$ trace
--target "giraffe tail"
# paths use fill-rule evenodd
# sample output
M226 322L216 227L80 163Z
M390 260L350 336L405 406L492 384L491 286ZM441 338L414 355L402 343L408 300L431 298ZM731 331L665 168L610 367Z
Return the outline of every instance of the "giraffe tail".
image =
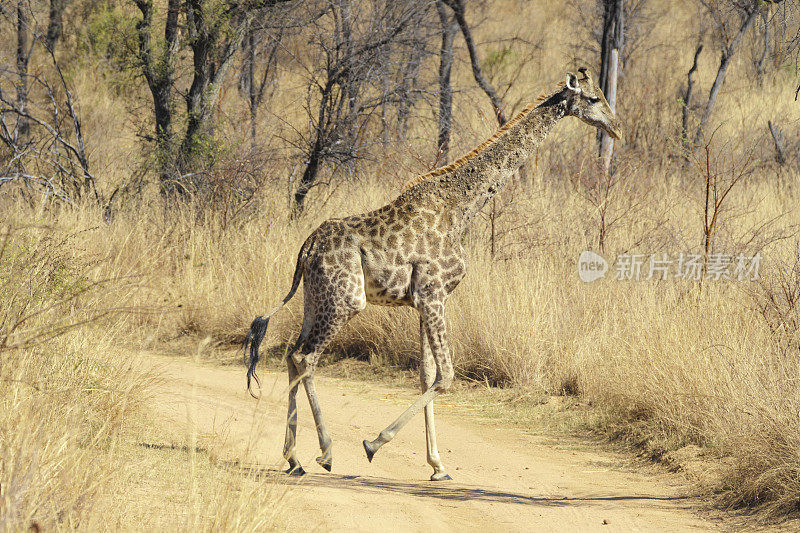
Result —
M270 318L286 304L295 294L298 288L303 275L303 266L312 242L312 238L308 238L299 252L291 288L289 292L278 306L274 308L266 315L256 317L251 324L250 329L243 342L243 346L245 362L248 366L247 377L247 386L248 392L255 398L259 398L253 392L251 388L251 382L254 381L260 388L260 381L255 371L255 369L260 357L259 352L259 347L265 336ZM248 359L248 350L249 352L249 362Z

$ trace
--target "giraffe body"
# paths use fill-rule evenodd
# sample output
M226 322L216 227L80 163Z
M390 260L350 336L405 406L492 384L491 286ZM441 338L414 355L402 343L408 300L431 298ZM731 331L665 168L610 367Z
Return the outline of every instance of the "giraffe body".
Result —
M529 106L491 138L469 154L449 165L412 180L394 201L369 213L325 221L310 235L301 248L291 290L283 302L265 317L255 318L244 344L250 346L249 388L258 358L258 347L264 336L269 317L293 296L302 279L304 283L304 319L300 334L287 359L290 387L284 455L289 463L289 473L304 474L295 453L297 415L296 398L299 382L303 382L316 423L322 455L316 460L329 471L332 466L331 441L323 419L313 383L314 371L322 351L348 321L370 303L387 306L412 306L419 312L421 347L420 375L423 394L374 440L362 442L369 460L422 408L425 412L428 463L435 469L431 480L450 479L437 452L432 398L451 387L454 373L446 335L445 302L466 274L466 261L460 241L471 220L502 187L544 139L554 124L569 114L610 132L615 138L620 135L613 113L584 68L582 80L569 73L564 87L539 104Z

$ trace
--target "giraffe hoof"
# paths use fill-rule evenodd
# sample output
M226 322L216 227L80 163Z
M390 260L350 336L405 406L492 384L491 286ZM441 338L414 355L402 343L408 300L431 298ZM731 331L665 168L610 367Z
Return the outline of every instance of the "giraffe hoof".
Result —
M291 476L304 476L306 473L302 466L298 465L296 466L291 466L284 472L287 474Z
M326 459L322 457L317 457L316 460L319 465L323 467L326 471L331 472L332 468L332 459L328 458L329 459Z
M363 446L365 450L368 460L371 463L376 450L373 449L370 443L366 440L363 441Z
M435 473L431 476L430 480L433 481L443 481L452 480L452 478L449 474L445 473Z

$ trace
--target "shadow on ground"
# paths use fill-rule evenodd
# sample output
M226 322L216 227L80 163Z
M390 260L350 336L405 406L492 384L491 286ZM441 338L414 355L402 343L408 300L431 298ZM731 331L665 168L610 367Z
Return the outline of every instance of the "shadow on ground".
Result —
M459 484L451 482L407 481L367 476L308 473L302 476L289 476L279 469L267 467L242 465L234 461L219 463L223 468L240 471L257 479L268 477L272 479L283 477L289 483L298 486L326 487L364 492L390 492L453 501L482 501L523 505L560 506L588 505L614 501L639 501L651 508L663 503L665 508L675 509L675 502L686 502L686 508L690 508L689 496L679 496L669 497L642 495L609 496L595 495L571 496L536 496Z

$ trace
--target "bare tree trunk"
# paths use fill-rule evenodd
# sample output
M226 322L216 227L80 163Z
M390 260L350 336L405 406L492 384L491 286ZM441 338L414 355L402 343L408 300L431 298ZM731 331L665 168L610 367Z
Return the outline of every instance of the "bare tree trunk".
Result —
M413 93L418 80L418 74L424 57L423 42L423 38L419 36L414 36L421 44L412 48L410 59L406 62L406 66L402 75L402 83L401 100L398 104L397 117L397 136L398 140L405 140L408 130L408 124L414 102Z
M276 36L271 36L272 42L269 48L268 56L259 80L256 80L258 49L259 43L264 37L262 29L252 28L248 30L246 39L245 56L239 81L239 89L246 98L249 107L251 147L256 148L258 109L263 101L266 88L274 72L278 52L283 34L282 29Z
M762 10L763 36L763 46L761 54L756 63L756 78L760 86L763 83L763 79L766 72L766 62L769 54L770 44L770 37L769 16L767 10Z
M219 15L210 11L204 0L189 0L187 7L187 23L190 47L192 51L193 65L193 76L192 83L185 98L187 109L187 127L179 150L177 164L182 173L205 166L208 162L209 152L204 150L203 136L210 132L210 119L221 89L222 83L232 62L236 50L239 46L247 24L247 13L241 12L232 17L229 28L221 28L220 21L208 19Z
M728 46L723 49L717 74L711 88L705 108L693 140L693 144L697 146L700 141L705 127L709 119L720 90L724 82L726 73L731 61L743 39L744 36L753 24L762 8L759 2L755 1L750 11L746 12L743 22L738 32Z
M82 129L82 123L76 111L72 94L54 53L52 49L48 49L48 53L51 58L65 94L65 103L67 114L72 120L73 124L73 132L75 139L75 147L71 149L78 161L83 172L82 190L78 194L89 193L93 193L95 200L101 202L100 196L96 188L95 180L89 169L89 164Z
M600 44L600 69L598 79L598 83L602 91L607 90L608 71L607 67L610 61L610 51L612 47L612 43L615 19L614 14L615 0L599 0L603 7L602 32ZM598 144L600 140L600 133L598 130Z
M304 201L309 191L315 184L320 165L322 161L322 154L324 147L323 130L326 119L326 112L332 88L330 80L323 89L319 106L319 110L316 129L314 133L314 142L310 150L305 170L300 180L294 196L294 205L292 213L292 217L297 217L303 212L304 206Z
M359 80L354 76L348 75L343 77L340 83L346 104L346 119L345 124L351 125L355 127L356 122L355 118L360 114L360 107L361 93ZM340 28L343 47L345 57L351 57L354 55L353 22L353 6L351 0L340 0ZM356 133L354 129L346 132L347 137L353 138Z
M149 87L153 101L156 149L162 193L167 194L175 189L173 170L174 155L172 123L171 91L174 79L174 62L178 47L178 17L181 0L169 0L164 33L164 47L161 51L153 49L151 36L154 9L152 0L134 0L143 17L137 24L140 67Z
M209 87L214 71L211 55L215 39L206 17L202 0L188 0L187 5L187 24L189 40L189 45L192 51L193 67L193 74L192 83L185 97L187 112L187 122L186 131L179 152L178 165L182 173L193 167L200 148L200 137L201 131L207 120L210 110L207 104L207 98Z
M208 132L210 119L232 59L252 18L260 10L289 0L260 0L256 2L227 2L224 9L215 3L204 0L168 0L163 44L153 41L154 0L132 0L143 15L137 23L138 52L140 67L152 95L155 118L155 137L162 194L185 193L185 186L178 181L186 170L195 168L198 160L195 156L209 154L202 151L202 135ZM193 79L185 98L187 113L186 131L178 144L173 134L172 95L175 83L175 72L179 49L179 28L185 28L183 33L188 36L187 43L191 51L193 64ZM183 10L186 15L185 25L179 25L179 15Z
M436 5L441 25L442 33L439 70L439 111L438 124L439 122L437 145L438 153L437 158L439 164L447 164L448 158L452 118L452 97L451 74L453 59L453 44L458 25L449 14L443 0L437 0Z
M776 153L776 157L775 158L777 163L782 167L786 162L786 158L784 148L784 140L782 132L776 128L772 122L768 120L768 128L770 132L773 139Z
M479 86L489 98L500 127L506 123L506 119L502 110L502 103L494 88L488 80L483 75L475 44L468 24L465 18L465 12L463 0L443 0L453 11L457 22L462 32L470 58L473 76Z
M27 111L28 83L28 67L31 48L29 42L30 32L29 23L29 19L25 0L18 0L17 9L17 38L16 61L18 79L18 83L16 88L17 96L17 106L23 113ZM18 140L24 141L27 138L30 128L28 119L23 116L19 116L16 131Z
M605 92L607 100L612 111L615 111L619 60L619 48L613 48L610 54L610 62L608 68L609 85L608 92ZM600 153L606 173L610 170L613 153L614 144L614 140L610 137L606 131L601 131L601 142Z
M694 81L693 76L697 69L699 57L703 49L703 44L698 44L695 52L692 66L688 72L687 77L687 85L683 100L682 118L681 127L681 139L684 144L689 143L688 134L688 124L691 105L692 101Z
M307 164L294 195L294 204L291 217L296 218L304 211L304 203L309 191L314 184L318 173L321 160L321 145L317 143L311 153Z
M63 13L69 1L70 0L50 0L50 4L47 30L45 38L46 47L50 50L54 52L57 43L60 38L63 25Z
M401 141L405 140L407 136L412 109L415 103L415 98L413 95L416 90L419 72L422 63L423 53L417 53L409 63L407 68L403 76L405 80L402 92L401 101L397 104L398 108L397 113L397 138Z
M250 127L251 147L255 150L256 140L256 133L258 98L258 93L255 81L256 48L257 40L254 32L250 32L248 36L246 62L247 60L247 76L249 81L248 86L248 98L250 121Z
M601 89L605 95L610 107L614 111L616 106L617 86L620 53L624 43L624 17L623 0L605 0L603 39L601 57L601 69L600 81ZM605 131L600 131L600 153L606 173L610 170L613 153L614 141Z

